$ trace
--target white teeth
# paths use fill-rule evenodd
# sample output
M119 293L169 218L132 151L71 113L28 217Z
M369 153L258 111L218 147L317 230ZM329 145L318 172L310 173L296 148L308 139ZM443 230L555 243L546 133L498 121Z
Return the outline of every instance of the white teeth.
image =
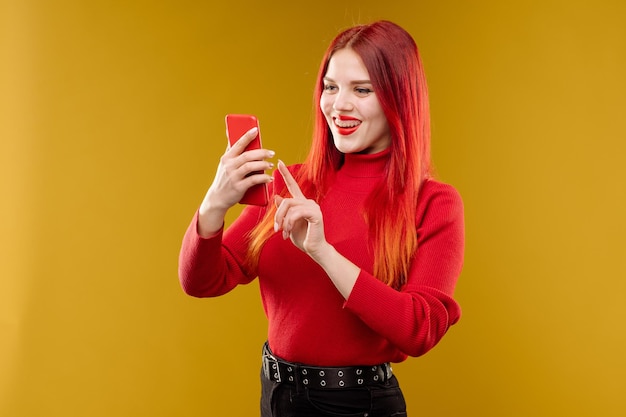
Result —
M361 122L357 120L348 120L342 121L338 119L335 119L335 123L338 127L345 128L349 128L353 127L358 126Z

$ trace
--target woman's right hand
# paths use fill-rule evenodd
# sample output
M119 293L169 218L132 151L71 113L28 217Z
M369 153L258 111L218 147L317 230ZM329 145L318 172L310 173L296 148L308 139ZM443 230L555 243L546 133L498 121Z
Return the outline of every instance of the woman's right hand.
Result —
M214 180L207 192L199 210L198 233L202 236L209 236L217 232L222 228L225 215L228 209L238 203L248 189L254 185L272 182L272 176L265 173L265 170L273 168L273 164L265 160L274 157L275 152L265 149L258 149L245 151L246 146L255 138L259 130L255 127L247 132L231 146L227 150L221 157ZM249 175L257 170L261 173Z

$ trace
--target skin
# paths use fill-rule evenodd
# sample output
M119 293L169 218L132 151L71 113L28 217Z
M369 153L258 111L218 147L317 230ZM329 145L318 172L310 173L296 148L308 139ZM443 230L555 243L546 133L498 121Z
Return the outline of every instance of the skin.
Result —
M324 79L324 89L320 101L320 107L332 132L335 146L341 153L377 153L387 148L391 141L388 123L370 80L369 74L359 55L349 48L345 48L335 52L330 60ZM338 118L351 118L352 123L358 123L357 130L346 135L337 125Z
M390 143L389 127L379 102L369 80L369 75L359 56L350 49L343 49L336 52L331 59L324 79L325 87L320 100L320 106L332 131L335 145L342 153L377 153L388 147ZM326 240L322 213L316 201L306 198L295 180L283 162L278 161L278 170L283 177L291 198L274 197L277 208L274 220L274 231L282 233L283 239L290 239L294 245L307 254L323 268L337 289L346 300L350 296L361 269L335 250ZM257 135L255 129L243 135L221 158L215 178L199 208L198 233L203 237L210 237L221 230L227 210L238 202L248 188L255 184L271 182L272 177L264 173L245 177L248 172L269 170L274 166L266 160L274 157L274 152L264 149L243 152L246 146ZM335 120L341 116L349 119L342 130Z
M308 199L304 196L295 180L291 175L283 162L279 160L278 169L284 179L292 198L275 197L275 202L278 206L275 218L275 231L281 231L284 239L289 238L297 247L305 252L323 268L337 289L346 300L349 296L360 273L360 268L336 251L334 247L326 241L324 233L323 217L319 206L314 200Z
M247 132L232 146L222 155L213 182L209 188L199 208L198 227L198 232L201 237L207 238L219 232L223 227L225 215L230 208L239 202L248 188L257 184L272 182L272 177L265 173L245 177L249 172L270 170L275 166L266 160L274 157L275 152L267 149L258 149L244 152L245 148L257 136L257 127Z

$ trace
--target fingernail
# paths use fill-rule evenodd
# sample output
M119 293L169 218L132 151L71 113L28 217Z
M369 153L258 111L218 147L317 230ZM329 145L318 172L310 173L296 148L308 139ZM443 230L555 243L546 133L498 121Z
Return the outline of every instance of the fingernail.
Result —
M272 158L275 156L275 151L271 150L268 151L268 155L271 159Z
M282 234L283 239L286 240L289 236L289 234L285 231L283 231Z
M275 222L274 225L274 232L277 232L279 230L279 226L278 223Z

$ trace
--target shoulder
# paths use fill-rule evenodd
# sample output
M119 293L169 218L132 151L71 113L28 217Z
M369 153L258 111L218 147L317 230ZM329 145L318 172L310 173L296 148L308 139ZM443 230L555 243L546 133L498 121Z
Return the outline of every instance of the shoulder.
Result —
M428 179L423 184L418 195L417 210L417 220L419 225L425 218L436 217L444 221L455 221L462 220L464 210L462 197L456 188L449 184L432 179Z
M443 199L462 205L462 197L456 188L449 184L432 179L426 179L422 185L419 193L418 204L422 201L436 199L438 200Z

